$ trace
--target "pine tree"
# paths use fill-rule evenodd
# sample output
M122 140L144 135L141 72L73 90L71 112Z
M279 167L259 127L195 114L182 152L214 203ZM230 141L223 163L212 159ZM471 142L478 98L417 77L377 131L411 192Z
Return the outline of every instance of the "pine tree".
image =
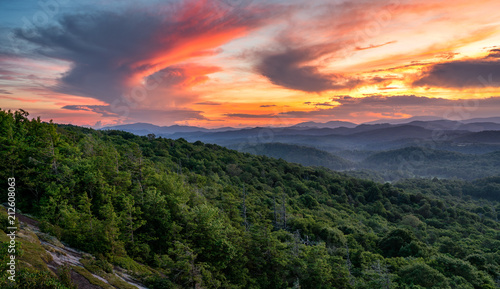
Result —
M122 203L123 209L120 216L121 222L124 229L124 233L126 236L127 241L133 245L135 241L134 240L134 232L139 228L145 224L145 221L140 218L141 213L140 208L135 206L135 202L132 196L128 195L122 195Z

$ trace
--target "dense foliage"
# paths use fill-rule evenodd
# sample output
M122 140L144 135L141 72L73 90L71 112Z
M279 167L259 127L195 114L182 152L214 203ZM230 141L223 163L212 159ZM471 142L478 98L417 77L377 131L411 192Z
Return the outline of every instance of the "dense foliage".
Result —
M243 152L246 152L258 155L263 155L275 158L280 158L288 162L298 163L307 166L322 166L334 170L346 170L354 167L354 163L330 153L315 148L290 144L276 143L265 143L261 144L255 145L244 144L231 147Z
M485 177L500 175L500 151L481 154L468 154L442 150L437 150L424 147L416 147L412 146L399 149L375 153L364 160L358 167L363 168L373 169L382 173L386 179L397 179L403 177L427 177L450 178L458 178L468 180L472 180Z
M470 181L481 178L500 176L500 151L470 154L452 151L454 147L447 147L451 150L429 148L424 143L419 146L408 146L399 149L384 151L348 150L328 152L314 147L293 144L273 143L252 144L242 143L242 144L225 146L243 152L247 152L258 155L263 155L275 158L281 158L287 161L301 164L307 166L321 166L334 170L344 171L352 176L370 179L381 182L388 181L393 182L401 179L421 177L428 178L443 178L452 179L456 178Z
M0 111L0 180L15 176L17 183L19 208L44 220L43 228L73 246L99 256L100 260L125 266L129 257L155 268L161 274L144 280L150 288L438 288L498 288L500 279L500 204L492 201L465 200L452 195L445 198L432 193L408 192L394 186L353 178L321 168L311 168L261 156L255 156L200 142L190 143L182 139L176 141L151 135L142 137L119 131L98 131L72 126L60 126L35 119L29 120L26 111Z
M401 180L395 183L395 186L411 192L419 192L444 197L451 196L464 198L469 201L472 197L478 199L484 199L500 201L500 177L488 177L471 181L467 181L459 179L439 179L435 178L429 179L421 178Z

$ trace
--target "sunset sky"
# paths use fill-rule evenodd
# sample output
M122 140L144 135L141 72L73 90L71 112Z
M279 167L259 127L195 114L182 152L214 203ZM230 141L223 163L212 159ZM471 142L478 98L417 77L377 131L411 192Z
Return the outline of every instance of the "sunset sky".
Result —
M429 115L452 119L500 116L500 1L466 0L442 1L421 0L309 1L210 0L204 1L128 1L108 0L100 1L38 0L14 1L0 0L0 109L25 109L33 116L41 116L43 120L98 127L115 124L145 122L161 125L183 124L210 127L234 126L284 126L306 121L346 120L358 123L380 119Z

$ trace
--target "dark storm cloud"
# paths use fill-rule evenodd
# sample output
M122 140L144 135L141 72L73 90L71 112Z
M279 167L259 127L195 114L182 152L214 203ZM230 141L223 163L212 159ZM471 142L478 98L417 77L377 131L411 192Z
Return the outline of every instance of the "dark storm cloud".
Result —
M393 96L373 95L361 98L356 98L346 95L336 96L331 101L339 103L335 107L323 109L318 109L310 111L292 111L279 113L280 115L297 118L326 117L346 118L355 115L374 114L386 115L390 114L403 113L418 115L423 113L428 114L438 115L448 108L472 103L476 104L480 107L496 107L500 106L500 97L495 97L478 100L450 100L442 98L431 98L423 96L407 95L397 95Z
M129 115L127 117L129 121L156 122L166 121L170 122L180 120L187 120L191 119L206 120L201 111L197 111L186 109L158 110L150 109L135 109L130 111ZM104 117L113 117L120 116L116 113L115 113L112 107L107 105L67 105L61 108L65 109L77 111L89 111L101 114Z
M500 58L500 49L492 49L487 57L481 59L465 60L461 60L435 64L431 66L429 70L423 73L417 80L413 82L413 86L441 87L450 88L458 88L456 89L467 88L496 87L500 87Z
M63 75L54 89L58 92L92 97L110 103L153 72L193 57L216 53L214 49L234 38L240 36L244 30L259 27L269 15L265 13L256 13L244 9L228 10L221 14L219 8L209 1L200 3L193 1L184 1L176 4L170 4L152 9L144 8L117 12L105 11L62 16L56 25L39 27L28 37L24 36L22 30L18 29L16 34L18 38L26 40L30 45L37 47L36 53L50 58L66 60L72 63L70 70Z
M107 105L67 105L62 107L62 109L65 109L77 111L89 111L101 114L103 117L116 116L116 113L112 112Z
M287 88L307 92L321 92L331 90L335 90L352 89L362 85L380 84L385 82L389 83L392 80L376 76L372 78L358 78L335 73L327 73L320 71L320 67L309 65L306 63L320 58L339 49L335 43L328 43L320 45L309 46L298 48L289 48L280 52L271 52L267 51L257 53L258 63L255 68L257 72L269 79L272 83Z
M288 49L283 52L274 53L264 52L260 55L260 60L256 67L257 72L270 80L274 84L291 89L309 92L320 92L328 90L351 89L363 83L361 80L354 78L348 78L339 74L323 73L317 67L304 64L316 58L326 52L321 47L313 46L298 49Z
M107 102L123 93L123 86L131 75L139 71L152 68L145 66L133 67L134 63L139 61L146 54L150 55L151 46L145 44L150 43L153 36L162 24L160 19L138 13L132 17L111 12L101 12L93 14L66 15L59 22L59 27L38 27L36 36L25 39L40 46L39 53L49 57L67 60L73 63L72 68L63 75L56 90L64 93L96 97ZM19 31L17 36L24 38L23 34Z
M348 96L342 96L331 99L343 105L351 104L362 105L391 106L389 107L398 106L424 106L428 105L432 106L436 106L450 105L453 101L448 99L440 98L431 98L423 96L407 95L384 96L382 95L371 95L371 96L360 98L355 98Z
M376 83L375 79L361 78L333 71L325 72L324 67L331 68L335 61L344 59L359 50L372 49L394 43L395 41L361 47L368 39L364 34L368 27L383 14L394 13L400 4L394 5L385 1L373 0L375 1L325 1L317 6L319 13L304 21L300 17L292 18L290 25L279 33L274 44L267 50L263 50L255 54L256 62L255 71L265 77L271 82L276 85L295 90L317 93L330 90L348 90L364 85L368 85ZM296 6L295 12L304 10L305 6Z
M500 49L492 49L489 51L489 55L486 57L491 58L500 58Z

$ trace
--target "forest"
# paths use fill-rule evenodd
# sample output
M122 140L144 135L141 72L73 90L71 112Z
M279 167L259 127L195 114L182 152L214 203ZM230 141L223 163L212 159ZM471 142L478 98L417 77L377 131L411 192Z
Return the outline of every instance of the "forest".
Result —
M153 135L140 136L117 130L101 131L69 125L42 122L39 118L30 118L28 111L1 111L0 116L0 180L5 183L8 178L16 177L17 209L40 220L40 229L68 245L95 256L92 266L99 270L110 271L116 265L126 268L148 288L330 288L371 289L384 288L487 289L500 288L500 210L498 177L468 182L459 180L415 179L383 184L318 167L308 167L265 156L253 155L198 141L191 144L183 139L174 140ZM20 264L18 283L10 283L3 267L0 278L0 288L43 288L27 284L43 283L46 288L72 288L62 277ZM2 242L0 266L7 263L7 242ZM0 229L7 230L6 216L0 214ZM145 266L149 270L134 270Z

